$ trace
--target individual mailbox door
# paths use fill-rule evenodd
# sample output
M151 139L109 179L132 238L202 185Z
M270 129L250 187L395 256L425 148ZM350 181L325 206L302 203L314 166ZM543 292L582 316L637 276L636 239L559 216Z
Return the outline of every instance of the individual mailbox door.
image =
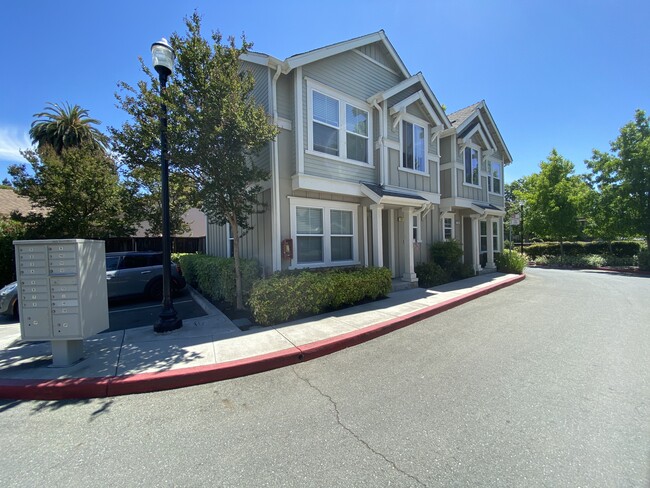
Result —
M49 310L46 308L24 308L22 312L24 314L21 318L24 324L23 331L23 339L40 339L52 335L52 331L51 326Z
M52 314L53 324L53 336L59 338L72 337L79 336L81 333L79 314Z

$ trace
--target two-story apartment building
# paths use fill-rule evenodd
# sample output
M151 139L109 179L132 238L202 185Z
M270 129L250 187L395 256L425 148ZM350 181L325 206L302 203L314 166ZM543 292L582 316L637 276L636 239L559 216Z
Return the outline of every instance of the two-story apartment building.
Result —
M251 71L257 80L253 96L268 112L281 133L254 162L267 168L271 175L259 199L266 204L266 212L250 216L254 227L242 240L242 257L259 259L266 273L287 269L360 265L387 266L396 278L415 283L415 263L428 261L428 245L437 240L458 239L464 247L464 259L476 269L494 267L494 253L502 248L503 188L503 167L512 160L484 101L447 116L422 74L411 75L382 31L289 57L283 61L265 54L249 53L242 57L243 68ZM208 225L207 253L226 257L232 254L232 238L228 226Z

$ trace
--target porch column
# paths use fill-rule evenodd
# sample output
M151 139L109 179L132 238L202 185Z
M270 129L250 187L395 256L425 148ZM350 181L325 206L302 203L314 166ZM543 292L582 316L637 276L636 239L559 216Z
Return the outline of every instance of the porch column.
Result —
M413 217L414 213L412 207L405 207L401 210L404 216L403 228L404 236L404 272L402 276L402 281L411 282L417 281L417 277L414 271L414 257L412 237L413 233Z
M495 269L496 267L494 260L493 235L493 227L492 223L493 221L493 217L489 216L486 218L487 234L487 260L485 268L488 269Z
M397 277L397 268L395 258L395 249L397 240L395 230L395 210L391 208L392 209L388 209L388 242L389 250L388 248L389 268L392 273L392 277Z
M368 222L367 207L363 205L362 210L362 230L363 240L364 262L364 266L368 268L369 262L369 258L368 235Z
M478 216L471 216L472 226L472 250L474 271L478 274L481 270L480 259L480 231L479 220Z
M382 213L383 205L377 204L370 205L372 215L373 237L373 265L377 267L383 267L383 262L382 221Z

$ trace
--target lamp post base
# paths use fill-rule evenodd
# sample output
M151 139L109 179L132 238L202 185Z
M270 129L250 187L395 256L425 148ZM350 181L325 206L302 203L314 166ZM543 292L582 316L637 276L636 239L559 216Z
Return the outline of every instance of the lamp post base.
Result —
M173 307L164 310L160 313L159 318L160 320L154 326L154 332L159 333L163 333L172 331L178 329L182 327L182 319L178 318L176 312Z

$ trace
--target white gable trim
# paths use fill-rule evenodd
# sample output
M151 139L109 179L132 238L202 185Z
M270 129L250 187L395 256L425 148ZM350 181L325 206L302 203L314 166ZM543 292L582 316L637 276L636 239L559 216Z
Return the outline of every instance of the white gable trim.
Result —
M435 112L433 108L426 98L423 91L420 90L407 98L397 103L390 108L390 114L394 115L401 112L404 113L406 108L407 107L419 100L422 102L427 112L437 126L442 125L442 121Z
M480 122L471 131L462 138L457 139L458 144L470 144L472 136L478 132L482 138L488 149L492 149L496 150L497 148L492 138L488 137L485 132Z
M461 133L474 119L478 115L481 124L483 124L489 136L494 148L498 148L494 140L491 136L483 118L481 117L480 109L485 109L488 119L493 126L498 139L504 150L507 157L505 158L504 165L508 165L508 162L512 162L512 157L506 145L489 110L485 102L482 100L475 110L457 128L457 133Z
M285 60L287 72L297 67L307 64L351 50L357 49L363 46L377 42L382 42L393 58L401 73L405 77L410 77L408 70L399 57L392 45L391 45L383 31L373 33L357 38L337 43L308 52L290 57Z

